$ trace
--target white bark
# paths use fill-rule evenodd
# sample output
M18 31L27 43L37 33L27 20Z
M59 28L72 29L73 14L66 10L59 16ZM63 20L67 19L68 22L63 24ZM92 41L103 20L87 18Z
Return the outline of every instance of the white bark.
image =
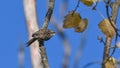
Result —
M24 9L26 21L28 30L29 38L29 39L33 38L31 37L33 33L39 30L37 20L36 7L36 0L23 0ZM40 53L39 46L38 42L34 42L30 47L31 57L32 64L32 68L43 68L43 65L41 63L41 57Z

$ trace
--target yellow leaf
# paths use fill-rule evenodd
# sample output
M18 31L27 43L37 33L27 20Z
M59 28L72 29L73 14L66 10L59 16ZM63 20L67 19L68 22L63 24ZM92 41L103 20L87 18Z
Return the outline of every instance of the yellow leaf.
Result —
M74 27L79 24L79 23L81 19L81 17L79 13L75 12L71 11L73 12L71 12L66 16L65 17L64 23L63 26L65 28L70 28Z
M114 29L110 23L108 19L105 19L101 21L99 25L98 25L100 29L104 34L106 37L113 38L115 34L115 30Z
M83 32L86 28L88 24L88 20L86 19L81 19L81 20L77 26L75 28L75 32Z
M88 6L92 6L94 2L94 0L81 0L81 2Z
M105 68L117 68L117 63L115 59L116 58L110 57L106 63L105 64Z

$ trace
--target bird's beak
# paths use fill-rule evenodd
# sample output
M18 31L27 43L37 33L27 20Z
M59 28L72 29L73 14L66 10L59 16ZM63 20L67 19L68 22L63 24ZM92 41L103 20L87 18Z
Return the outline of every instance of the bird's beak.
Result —
M50 33L52 34L53 37L55 34L55 32Z

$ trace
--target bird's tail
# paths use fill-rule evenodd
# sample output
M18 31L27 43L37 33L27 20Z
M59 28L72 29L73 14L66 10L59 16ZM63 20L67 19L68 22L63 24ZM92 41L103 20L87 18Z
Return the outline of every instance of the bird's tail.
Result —
M38 39L35 38L30 39L26 44L27 44L27 47L31 45L31 44Z

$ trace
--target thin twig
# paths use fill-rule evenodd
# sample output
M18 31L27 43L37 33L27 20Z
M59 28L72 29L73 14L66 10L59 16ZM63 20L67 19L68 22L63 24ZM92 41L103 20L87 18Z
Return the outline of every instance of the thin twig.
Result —
M40 47L39 48L41 52L40 52L42 60L43 68L49 68L48 60L45 47L44 46L44 41L39 41L39 45Z
M80 0L78 0L78 2L74 10L75 12L79 6L80 2Z
M118 35L119 35L115 25L114 25L116 22L117 15L115 14L119 11L112 13L111 15L112 17L110 19L109 10L108 8L111 1L109 0L106 2L105 1L106 5L106 12L111 25L114 29L116 33L115 46L115 47L111 55L110 54L110 58L114 53L116 49L116 44ZM102 64L102 68L105 68L105 64L109 58L110 48L111 41L112 39L111 38L107 38L106 41L106 45L105 45L103 59ZM118 6L117 8L112 9L112 12L116 10L117 9L118 11ZM115 15L115 20L113 20L113 19Z
M110 22L110 23L114 29L116 33L115 42L115 47L112 52L110 56L108 57L113 57L111 56L115 53L117 46L116 44L119 36L118 29L114 26L116 26L116 21L117 19L119 6L119 2L120 1L116 0L116 2L112 2L111 5L112 13L111 14L111 18L110 18L108 6L109 2L107 3L106 8L107 15ZM114 23L115 25L113 25Z
M78 2L74 10L73 11L72 15L73 15L79 6L80 2L80 0L78 0Z
M118 11L120 4L120 0L116 0L116 2L112 3L111 8L112 8L112 12L111 15L112 13L112 18L111 18L114 23L116 24L117 17L118 15ZM116 50L117 46L116 44L118 39L119 34L117 33L116 32L115 44L115 48L114 48L112 53L111 53L110 57L113 55Z
M107 38L106 40L106 44L104 48L104 53L103 54L105 55L103 55L102 68L105 68L105 64L108 59L110 51L110 46L112 38L111 40L111 38Z
M118 22L116 22L118 14L118 10L120 6L120 0L116 0L116 2L111 3L112 13L111 12L112 16L112 20L116 23Z
M54 0L49 0L49 4L47 13L46 14L45 19L43 24L42 29L47 29L48 25L52 15L54 7ZM49 68L48 60L45 47L44 46L44 41L39 41L39 48L41 52L40 52L42 60L43 68Z
M53 12L54 6L54 0L49 0L49 4L47 13L45 18L44 23L42 27L44 29L46 29L47 28L51 17Z
M97 4L98 6L98 2L99 1L96 1L96 5L94 1L95 6L93 6L92 10L96 10Z
M82 67L85 68L89 68L91 66L95 64L101 64L101 62L99 61L95 61L93 62L88 63Z

